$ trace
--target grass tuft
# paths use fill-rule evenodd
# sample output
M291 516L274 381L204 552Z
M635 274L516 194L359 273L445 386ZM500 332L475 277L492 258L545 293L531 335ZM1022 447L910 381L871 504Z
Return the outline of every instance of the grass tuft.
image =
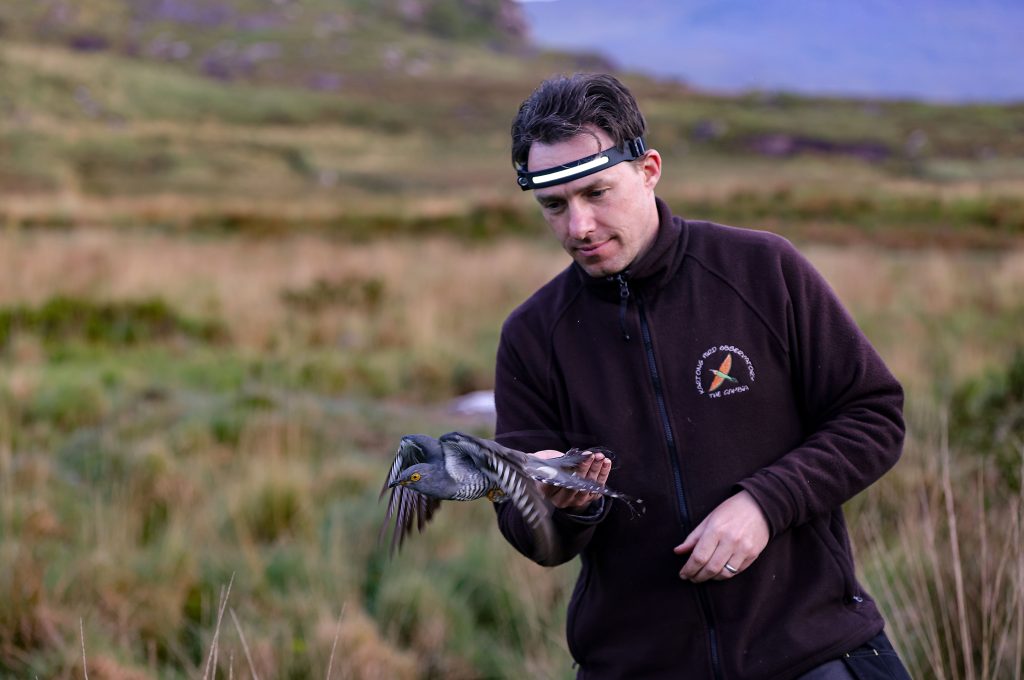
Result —
M932 412L912 424L921 427L909 442L901 475L894 480L886 479L865 494L850 522L859 528L861 566L870 589L878 598L887 618L889 634L906 661L913 677L958 678L969 680L1015 677L1021 672L1021 641L1024 625L1019 615L1024 602L1024 537L1021 524L1022 495L994 482L997 474L988 460L949 446L946 416ZM900 478L916 480L909 488L903 488ZM1024 448L1018 451L1018 465L1024 465ZM899 508L897 513L884 513L886 507Z

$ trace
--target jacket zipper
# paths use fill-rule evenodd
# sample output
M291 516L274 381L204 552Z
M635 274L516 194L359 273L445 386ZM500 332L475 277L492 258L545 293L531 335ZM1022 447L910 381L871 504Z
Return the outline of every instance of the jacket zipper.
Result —
M680 518L684 531L690 532L692 524L682 484L680 467L674 434L668 414L661 380L653 347L652 338L645 311L642 296L636 295L637 304L641 333L666 443L672 471ZM712 670L716 680L723 680L717 632L712 616L710 600L704 584L694 584L698 598L708 629ZM620 275L617 277L620 287L620 296L624 303L629 295L627 280Z
M619 311L619 316L620 328L624 341L629 341L631 337L628 332L626 321L627 306L630 293L627 280L621 272L615 278L619 285L620 304Z

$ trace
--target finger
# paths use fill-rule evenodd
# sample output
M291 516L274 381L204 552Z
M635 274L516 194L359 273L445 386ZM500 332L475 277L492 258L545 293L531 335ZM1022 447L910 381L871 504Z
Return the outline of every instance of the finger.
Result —
M725 570L725 565L732 553L732 549L727 549L720 542L712 556L697 573L692 580L695 582L701 582L718 578L721 575L730 573Z
M601 496L595 494L579 492L574 502L574 507L578 509L585 508Z
M605 458L601 466L601 468L596 481L603 486L605 485L610 475L612 467L612 460Z
M562 508L577 502L576 496L580 493L578 491L535 481L536 486L547 500L557 507Z
M721 535L717 532L710 530L709 518L705 518L693 531L679 548L679 553L685 553L688 547L691 555L679 573L681 578L698 582L706 580L714 576L723 568L725 561L734 551L734 547L730 541L725 541Z
M741 556L734 554L724 562L722 570L719 573L712 577L715 580L727 580L733 578L742 572L743 560ZM733 571L728 568L732 567Z
M577 466L577 467L573 474L584 479L589 473L594 461L594 457L591 455L587 455Z
M712 555L690 580L697 583L719 578L724 573L729 576L729 572L725 569L725 565L732 553L731 549L719 543Z
M590 494L569 489L560 488L548 498L558 508L565 509L578 508L586 505L590 502L589 498Z
M709 537L702 535L693 548L690 555L680 572L680 578L687 580L694 580L704 567L712 558L717 547L717 542L713 542Z
M607 478L610 471L610 461L598 452L597 454L593 455L590 467L587 472L582 478L602 485ZM601 495L596 493L581 492L577 492L580 496L575 500L581 507L588 505L597 499Z
M554 502L556 495L561 490L557 487L537 481L534 481L534 483L543 496L550 501Z
M575 494L574 491L562 488L547 485L548 493L548 500L557 507L565 507L565 505L572 501Z
M596 497L590 494L576 493L573 496L566 500L562 504L555 506L565 510L580 510L587 507Z
M584 452L584 457L573 474L580 478L604 484L601 480L603 474L606 480L610 469L610 460L600 453ZM564 509L585 507L598 498L598 494L559 488L556 492L549 493L548 497L555 506Z
M597 481L604 464L606 460L602 454L595 454L590 460L590 465L586 474L581 476L591 481Z

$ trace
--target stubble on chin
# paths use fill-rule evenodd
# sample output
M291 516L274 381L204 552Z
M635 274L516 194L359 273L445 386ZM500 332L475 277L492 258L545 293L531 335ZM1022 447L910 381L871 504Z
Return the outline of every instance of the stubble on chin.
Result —
M588 263L580 259L576 259L577 264L590 276L594 278L606 278L620 273L626 267L618 267L611 263L600 262L598 263Z

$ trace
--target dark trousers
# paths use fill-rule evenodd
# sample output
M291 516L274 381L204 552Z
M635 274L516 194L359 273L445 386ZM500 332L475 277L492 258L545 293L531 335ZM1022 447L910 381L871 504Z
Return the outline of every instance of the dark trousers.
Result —
M845 654L838 659L823 664L800 676L797 680L910 680L910 676L884 632L881 632L875 637L859 647Z

